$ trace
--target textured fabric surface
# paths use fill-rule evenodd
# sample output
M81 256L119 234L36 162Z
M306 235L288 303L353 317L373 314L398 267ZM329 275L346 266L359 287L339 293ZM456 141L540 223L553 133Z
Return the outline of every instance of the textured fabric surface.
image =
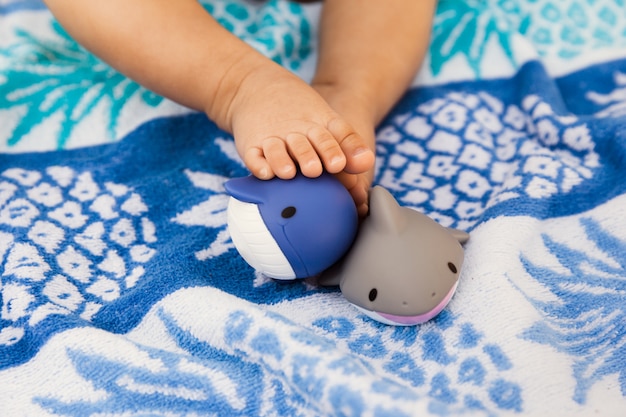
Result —
M388 188L401 204L423 212L440 223L471 233L457 292L444 312L421 326L397 327L376 323L351 306L336 288L319 288L311 279L281 284L253 271L234 250L226 224L226 179L247 175L230 137L205 117L146 91L79 47L66 35L39 1L0 0L0 415L21 416L153 415L294 416L532 415L621 416L626 410L626 11L624 1L440 1L429 55L413 87L378 127L376 183ZM273 59L300 74L315 56L316 8L279 1L259 2L212 1L205 7L229 29Z

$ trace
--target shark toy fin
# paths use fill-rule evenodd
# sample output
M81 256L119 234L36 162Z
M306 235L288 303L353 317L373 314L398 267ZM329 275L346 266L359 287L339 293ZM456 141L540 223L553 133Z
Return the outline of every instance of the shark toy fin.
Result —
M464 244L468 241L470 236L467 232L460 230L452 228L446 228L447 231L452 234L452 235L460 244Z
M390 231L397 234L401 232L404 228L406 223L405 217L401 215L401 208L391 193L381 186L374 186L370 193L370 222L375 229L381 231Z

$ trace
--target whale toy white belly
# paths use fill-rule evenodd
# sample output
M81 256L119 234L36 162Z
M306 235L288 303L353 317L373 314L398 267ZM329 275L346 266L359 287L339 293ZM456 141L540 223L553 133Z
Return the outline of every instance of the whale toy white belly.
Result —
M231 197L229 201L227 213L229 230L234 244L245 261L256 270L262 271L266 276L277 279L288 280L295 278L295 273L289 262L267 228L260 214L257 204L243 202Z

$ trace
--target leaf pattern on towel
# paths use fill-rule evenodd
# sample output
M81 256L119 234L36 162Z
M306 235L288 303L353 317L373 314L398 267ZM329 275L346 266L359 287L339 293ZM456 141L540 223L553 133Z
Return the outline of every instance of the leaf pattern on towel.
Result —
M489 42L493 36L507 59L514 65L515 61L512 50L511 33L504 27L498 17L497 12L487 1L467 0L463 2L456 0L443 0L438 3L437 12L434 21L431 46L430 50L431 56L431 71L436 75L442 71L443 66L456 56L463 57L476 75L480 75L485 51Z
M46 135L46 141L37 145L38 150L50 150L76 147L99 144L117 140L143 121L165 114L175 114L188 111L151 92L118 72L75 42L49 14L38 15L38 23L49 27L45 35L28 27L16 27L10 39L0 43L0 111L6 111L0 129L0 148L12 150L29 141L29 135L40 128L54 133ZM299 4L274 0L256 5L232 1L220 0L204 2L206 7L220 23L266 56L292 70L298 69L311 52L311 27Z
M440 315L425 325L406 327L389 326L374 322L365 316L359 316L355 319L344 316L330 315L317 319L313 324L341 347L352 352L365 362L380 363L389 377L404 383L418 394L430 397L433 401L433 405L442 409L458 407L493 414L498 410L521 411L524 405L522 388L510 379L515 373L513 365L503 350L497 345L489 342L474 324L460 320L445 309Z
M587 248L597 247L601 253L578 249L544 234L543 241L548 251L557 258L559 264L552 267L537 265L523 255L521 259L527 272L555 296L556 300L546 301L527 296L535 307L543 313L543 319L525 332L524 337L537 343L546 344L570 356L572 360L572 373L576 381L573 399L580 404L585 404L590 390L601 380L610 376L617 376L622 395L626 397L626 303L626 262L624 256L626 252L626 241L621 240L603 227L598 221L590 217L581 217L578 222L592 246Z
M16 30L16 43L4 49L0 49L0 55L12 62L8 69L0 72L0 109L14 109L20 117L4 139L8 148L14 147L34 130L43 125L49 126L55 133L55 148L66 148L78 124L89 116L101 112L106 123L103 142L110 141L117 138L119 120L125 108L133 98L137 97L149 106L157 106L163 99L138 85L91 54L71 39L58 23L52 21L51 26L55 36L50 40L41 39L24 30Z
M474 324L461 321L446 312L426 326L398 327L381 325L363 316L325 315L310 325L298 325L283 316L233 298L213 307L207 307L206 301L221 296L216 289L187 289L171 295L152 310L137 329L126 335L115 335L91 329L71 330L69 339L82 341L70 348L61 346L58 359L70 378L62 383L88 386L93 395L68 399L60 392L41 391L32 401L55 415L83 416L95 413L118 415L157 412L162 414L191 415L213 412L219 415L264 415L268 413L284 416L309 415L359 415L371 409L375 415L414 416L415 405L425 399L428 407L440 416L470 411L474 415L494 416L503 411L521 411L524 403L522 387L514 381L515 366L499 346L489 342ZM201 310L213 324L209 325L189 316L189 306ZM151 345L155 331L158 335L158 348Z
M171 221L175 223L187 226L201 226L215 228L220 230L215 240L207 247L195 253L196 258L201 261L218 256L235 247L226 228L227 220L226 216L229 197L224 188L224 182L229 179L223 176L209 173L186 170L185 175L193 185L194 187L202 189L209 190L211 193L208 199L197 204L174 217ZM218 141L223 140L218 137ZM228 143L233 144L232 140Z
M311 52L312 44L312 28L303 11L301 6L295 2L278 0L271 0L257 3L243 2L239 0L202 0L201 2L220 24L260 52L283 66L292 70L297 70Z
M154 314L174 350L157 349L123 340L119 341L131 355L125 358L79 349L69 349L66 354L77 375L101 393L96 398L67 401L54 394L36 397L34 401L48 411L60 415L81 416L99 413L110 415L141 414L157 413L161 415L201 415L248 416L272 414L282 416L328 415L327 411L363 411L363 395L345 383L349 378L364 371L365 367L347 355L328 370L340 380L317 374L317 370L327 362L324 349L330 346L324 339L302 331L278 316L260 318L251 316L248 311L225 308L227 319L213 330L229 343L224 347L216 346L200 328L189 329L178 323L180 311L171 312L164 308L158 308ZM379 408L381 415L408 416L405 412L393 413L389 401L394 392L407 391L391 381L380 381L379 386L380 395L387 401ZM345 378L342 366L353 369ZM285 337L294 340L293 344L285 344ZM284 337L277 335L282 329L288 332Z
M262 397L254 394L261 392L269 392L273 389L268 387L260 367L237 356L230 355L196 339L190 334L181 329L176 329L188 349L194 349L195 355L182 355L161 350L138 346L136 355L144 357L143 363L129 363L118 359L72 349L67 352L76 373L89 382L97 389L106 394L95 400L91 399L70 402L50 397L34 398L35 402L56 415L80 417L90 415L124 415L128 413L146 415L200 415L249 416L252 410L259 410ZM280 381L274 381L280 385L272 387L277 390L281 389ZM281 398L287 404L291 398Z

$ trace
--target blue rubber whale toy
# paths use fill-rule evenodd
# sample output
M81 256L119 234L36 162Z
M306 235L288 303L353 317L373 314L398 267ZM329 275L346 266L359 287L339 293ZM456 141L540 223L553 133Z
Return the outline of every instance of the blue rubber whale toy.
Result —
M251 176L229 180L225 184L225 189L231 196L228 207L228 226L234 245L247 263L257 270L274 279L288 280L315 276L334 264L349 249L357 232L358 216L354 202L345 187L332 175L325 173L314 179L299 174L293 179L283 180L276 177L270 180L261 180Z

